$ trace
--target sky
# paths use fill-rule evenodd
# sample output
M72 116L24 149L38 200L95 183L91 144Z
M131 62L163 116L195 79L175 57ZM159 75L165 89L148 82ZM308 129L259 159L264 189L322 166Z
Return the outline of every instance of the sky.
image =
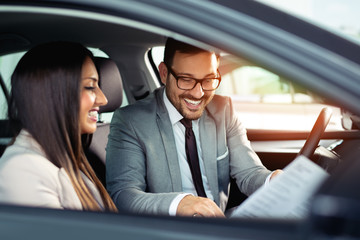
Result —
M309 19L313 22L328 28L339 30L348 35L355 36L360 40L360 1L358 0L257 0L270 5L280 9L285 10L299 16Z

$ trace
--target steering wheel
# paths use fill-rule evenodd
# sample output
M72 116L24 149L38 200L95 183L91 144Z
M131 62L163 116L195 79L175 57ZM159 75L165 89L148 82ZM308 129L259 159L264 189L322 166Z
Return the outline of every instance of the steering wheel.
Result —
M332 114L332 109L328 107L324 107L321 111L310 133L307 138L307 139L304 145L300 151L298 155L302 155L308 158L310 158L314 153L319 143L320 139L326 128L328 124Z

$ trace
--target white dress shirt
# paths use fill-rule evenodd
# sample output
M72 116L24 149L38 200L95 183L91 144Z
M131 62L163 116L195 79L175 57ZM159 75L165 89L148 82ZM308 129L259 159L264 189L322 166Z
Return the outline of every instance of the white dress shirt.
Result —
M186 195L191 194L197 196L197 193L193 181L192 176L189 165L187 161L186 153L185 148L185 128L180 121L183 117L172 104L167 97L164 90L164 97L163 97L166 109L168 111L174 134L181 175L182 189L185 194L182 194L175 198L170 206L169 214L175 217L177 208L179 203ZM207 197L213 200L213 196L210 190L207 178L205 174L205 169L203 160L202 155L202 150L200 146L199 127L199 120L193 120L192 123L193 131L196 139L198 155L199 159L200 170L202 174L202 179Z

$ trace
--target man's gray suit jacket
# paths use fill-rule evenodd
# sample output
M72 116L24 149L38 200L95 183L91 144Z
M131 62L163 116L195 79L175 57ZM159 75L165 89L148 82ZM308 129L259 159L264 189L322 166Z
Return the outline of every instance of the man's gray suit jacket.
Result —
M106 170L107 188L117 207L121 210L137 213L168 215L171 202L182 190L180 170L174 136L169 116L163 101L163 95L164 87L156 90L148 97L131 105L116 110L112 119L107 147ZM227 201L230 176L235 178L239 189L248 196L263 184L270 173L262 164L260 160L251 147L246 135L246 131L234 111L230 98L216 95L206 108L199 122L199 133L205 168L205 173L215 202L224 210Z

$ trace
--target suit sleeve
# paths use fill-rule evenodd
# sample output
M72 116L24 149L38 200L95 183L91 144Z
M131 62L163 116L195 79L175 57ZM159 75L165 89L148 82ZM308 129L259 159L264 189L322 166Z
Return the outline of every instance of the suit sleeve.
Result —
M251 194L264 184L266 179L271 172L263 166L262 162L252 148L246 134L246 129L240 121L236 112L235 111L230 98L228 98L228 105L226 113L228 121L227 122L227 136L228 146L230 153L230 171L231 177L235 178L238 186L241 191L247 195Z
M169 215L169 208L172 201L179 193L152 193L148 192L147 177L152 177L147 175L147 158L145 148L145 144L147 149L151 143L146 143L138 136L137 131L142 131L133 126L133 122L131 118L131 113L118 109L114 114L111 124L106 151L106 169L107 189L119 210L139 213ZM145 126L149 128L153 126ZM141 125L147 125L143 123Z

